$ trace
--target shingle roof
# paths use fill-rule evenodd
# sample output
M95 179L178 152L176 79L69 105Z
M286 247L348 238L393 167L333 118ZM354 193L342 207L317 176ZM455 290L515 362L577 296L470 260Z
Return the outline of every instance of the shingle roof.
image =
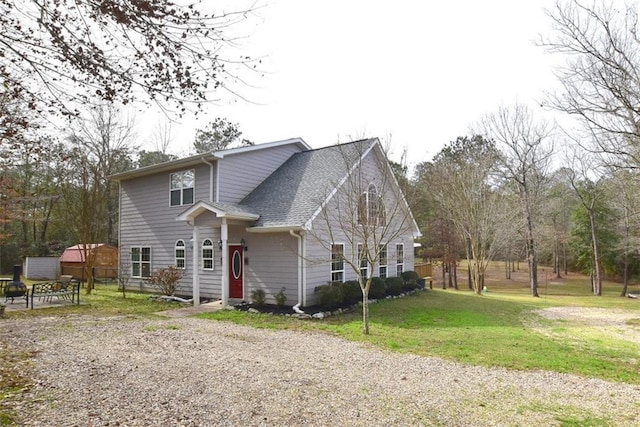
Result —
M293 155L239 203L249 211L260 214L260 219L253 225L257 227L298 227L304 225L327 198L331 192L347 174L365 152L375 143L378 139L367 139L308 151L300 152Z
M60 258L60 262L85 262L84 251L84 247L86 246L87 251L91 251L97 248L104 247L115 248L109 245L102 243L98 244L88 244L84 245L80 244L76 245L66 248L61 257Z

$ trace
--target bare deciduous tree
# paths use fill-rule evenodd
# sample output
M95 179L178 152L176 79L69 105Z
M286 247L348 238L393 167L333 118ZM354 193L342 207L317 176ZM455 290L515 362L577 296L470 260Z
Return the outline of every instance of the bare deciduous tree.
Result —
M342 164L345 174L344 178L340 181L332 183L333 193L329 194L318 217L309 233L326 251L331 252L336 242L346 242L345 253L333 253L334 259L344 262L356 276L362 292L362 306L363 334L369 334L369 293L374 273L374 267L380 264L381 257L401 236L412 235L417 232L417 226L387 158L386 152L377 139L368 139L336 146L340 151L338 162Z
M640 166L640 30L636 6L627 5L622 9L612 2L605 0L586 2L579 0L556 1L555 7L547 12L555 31L550 38L541 40L540 44L553 53L564 55L567 64L557 69L557 76L564 90L549 96L549 103L552 107L578 118L582 123L587 134L582 147L601 154L609 164L636 168Z
M0 5L0 44L3 54L0 60L0 75L8 92L27 101L33 109L44 107L75 115L71 102L88 102L94 97L107 101L118 101L125 104L139 99L141 93L146 93L147 99L166 107L168 103L177 106L180 112L184 112L190 102L198 105L209 100L212 93L221 88L232 90L226 82L227 78L236 76L234 66L238 64L252 66L251 60L245 56L232 57L224 48L235 44L236 40L228 30L247 18L250 11L205 13L198 5L209 4L205 2L192 4L176 3L165 0L85 0L29 1L1 0Z
M619 237L618 247L615 248L619 255L623 278L623 285L620 296L626 296L630 279L630 267L634 256L637 260L637 255L640 248L640 189L638 185L638 174L636 170L628 170L618 169L613 172L607 183L608 190L610 194L611 206L616 211L618 220L616 225L617 233Z
M72 129L69 137L71 152L66 169L69 175L62 196L65 206L62 215L69 226L77 243L82 245L85 259L85 277L89 279L88 293L92 288L91 275L94 259L90 244L107 242L115 245L117 241L117 185L109 180L108 176L131 168L132 134L132 120L122 116L118 108L111 104L104 104L91 110L87 119L79 123L77 128Z
M505 225L513 223L510 210L505 208L505 200L495 177L499 156L494 144L477 134L471 138L461 137L444 148L434 159L432 173L437 176L436 181L439 185L433 185L431 189L440 209L449 213L449 218L454 224L461 238L465 243L472 287L476 293L481 294L484 286L484 275L488 264L504 245L510 234Z
M568 160L573 167L563 169L582 206L585 210L587 214L589 223L589 230L591 241L592 290L595 295L602 295L602 287L603 273L599 235L598 229L600 225L598 219L598 211L599 205L606 194L606 190L605 181L602 176L602 171L597 169L598 164L592 154L582 151L579 147L575 146L570 148L569 155L571 156Z
M117 190L117 183L109 181L109 175L132 168L131 154L136 148L133 142L135 137L134 128L135 118L125 113L116 105L103 103L89 110L86 118L76 121L77 125L71 129L70 142L86 159L86 165L91 167L95 182L103 196L104 209L103 226L106 230L107 243L117 246L117 211L118 207Z
M500 107L496 113L488 115L481 121L481 126L486 137L495 142L500 152L500 171L505 181L506 189L514 188L519 201L525 227L525 237L531 296L538 297L538 266L536 229L540 215L538 207L542 199L550 164L554 150L550 139L552 127L544 121L537 121L528 107L521 104L516 104L511 107Z

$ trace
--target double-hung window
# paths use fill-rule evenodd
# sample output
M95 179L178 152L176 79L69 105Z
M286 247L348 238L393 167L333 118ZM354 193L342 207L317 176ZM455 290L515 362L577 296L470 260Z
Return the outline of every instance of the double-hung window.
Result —
M365 253L364 252L364 245L359 243L357 247L358 251L358 256L361 276L365 281L368 277L369 271L369 263Z
M186 264L185 247L184 240L181 239L176 242L174 250L174 254L175 264L176 268L180 269L184 269Z
M344 282L344 244L331 244L331 282Z
M203 270L214 270L214 256L213 243L211 239L205 239L202 244L202 266Z
M378 276L383 279L387 277L387 245L380 245L379 248L379 267Z
M194 188L195 174L194 170L181 171L183 172L172 173L170 179L170 206L177 206L191 204L194 202Z
M151 247L131 247L131 276L135 278L141 278L150 277L151 273Z
M399 277L401 276L404 270L404 244L397 244L396 247L396 276Z

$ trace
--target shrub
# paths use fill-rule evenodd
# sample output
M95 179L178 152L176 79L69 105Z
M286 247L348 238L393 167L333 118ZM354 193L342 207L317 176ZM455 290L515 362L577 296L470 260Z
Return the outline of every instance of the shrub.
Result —
M318 297L318 304L325 308L330 308L335 307L342 304L343 298L342 294L341 283L330 283L332 284L322 285L315 288L314 292Z
M283 307L285 305L287 298L285 293L286 289L287 288L283 287L282 288L274 297L276 301L276 305L279 307Z
M143 280L156 289L164 295L173 296L179 287L178 282L183 276L183 270L177 268L173 266L159 269L153 272L150 277Z
M370 299L383 299L386 295L386 290L385 283L384 279L375 276L372 280L370 287L369 296Z
M362 300L362 291L360 285L358 281L347 281L341 284L342 292L342 303L352 305L357 303Z
M266 300L266 295L264 290L260 289L255 289L251 291L251 299L254 305L259 306L259 307L264 305Z
M398 277L390 277L385 280L386 291L387 295L395 296L401 294L403 290L403 282L402 278Z
M406 271L401 274L401 277L403 281L403 290L408 291L416 289L418 285L418 281L419 277L417 273L414 271Z

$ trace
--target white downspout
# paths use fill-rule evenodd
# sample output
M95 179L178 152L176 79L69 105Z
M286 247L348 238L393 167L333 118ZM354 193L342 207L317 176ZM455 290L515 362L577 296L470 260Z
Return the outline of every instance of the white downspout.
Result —
M215 198L215 202L219 202L220 196L219 198L220 192L220 164L218 160L216 163L216 176L215 181L216 187Z
M222 253L222 269L221 286L222 306L224 307L228 306L229 299L228 268L228 251L227 247L228 233L228 226L226 218L222 218L221 231L221 247L220 249Z
M195 306L199 305L200 299L200 292L199 269L199 227L194 224L193 229L192 243L193 257L192 256L193 262L192 270L193 282L193 288L192 292L193 300L193 305Z
M297 250L298 262L297 274L298 276L298 298L297 305L293 306L293 310L297 313L305 313L299 308L303 303L303 286L302 267L303 263L302 254L302 235L296 234L293 230L289 230L290 235L296 238L298 243L298 252Z
M209 177L209 201L212 202L214 201L213 195L214 193L214 176L213 172L214 164L208 161L204 158L200 159L206 164L210 166ZM217 191L216 193L216 199L217 197Z
M301 270L302 278L302 296L303 306L307 306L307 282L306 269L307 265L306 258L306 237L305 233L301 231L300 233L301 237L302 255L301 260L302 266Z

